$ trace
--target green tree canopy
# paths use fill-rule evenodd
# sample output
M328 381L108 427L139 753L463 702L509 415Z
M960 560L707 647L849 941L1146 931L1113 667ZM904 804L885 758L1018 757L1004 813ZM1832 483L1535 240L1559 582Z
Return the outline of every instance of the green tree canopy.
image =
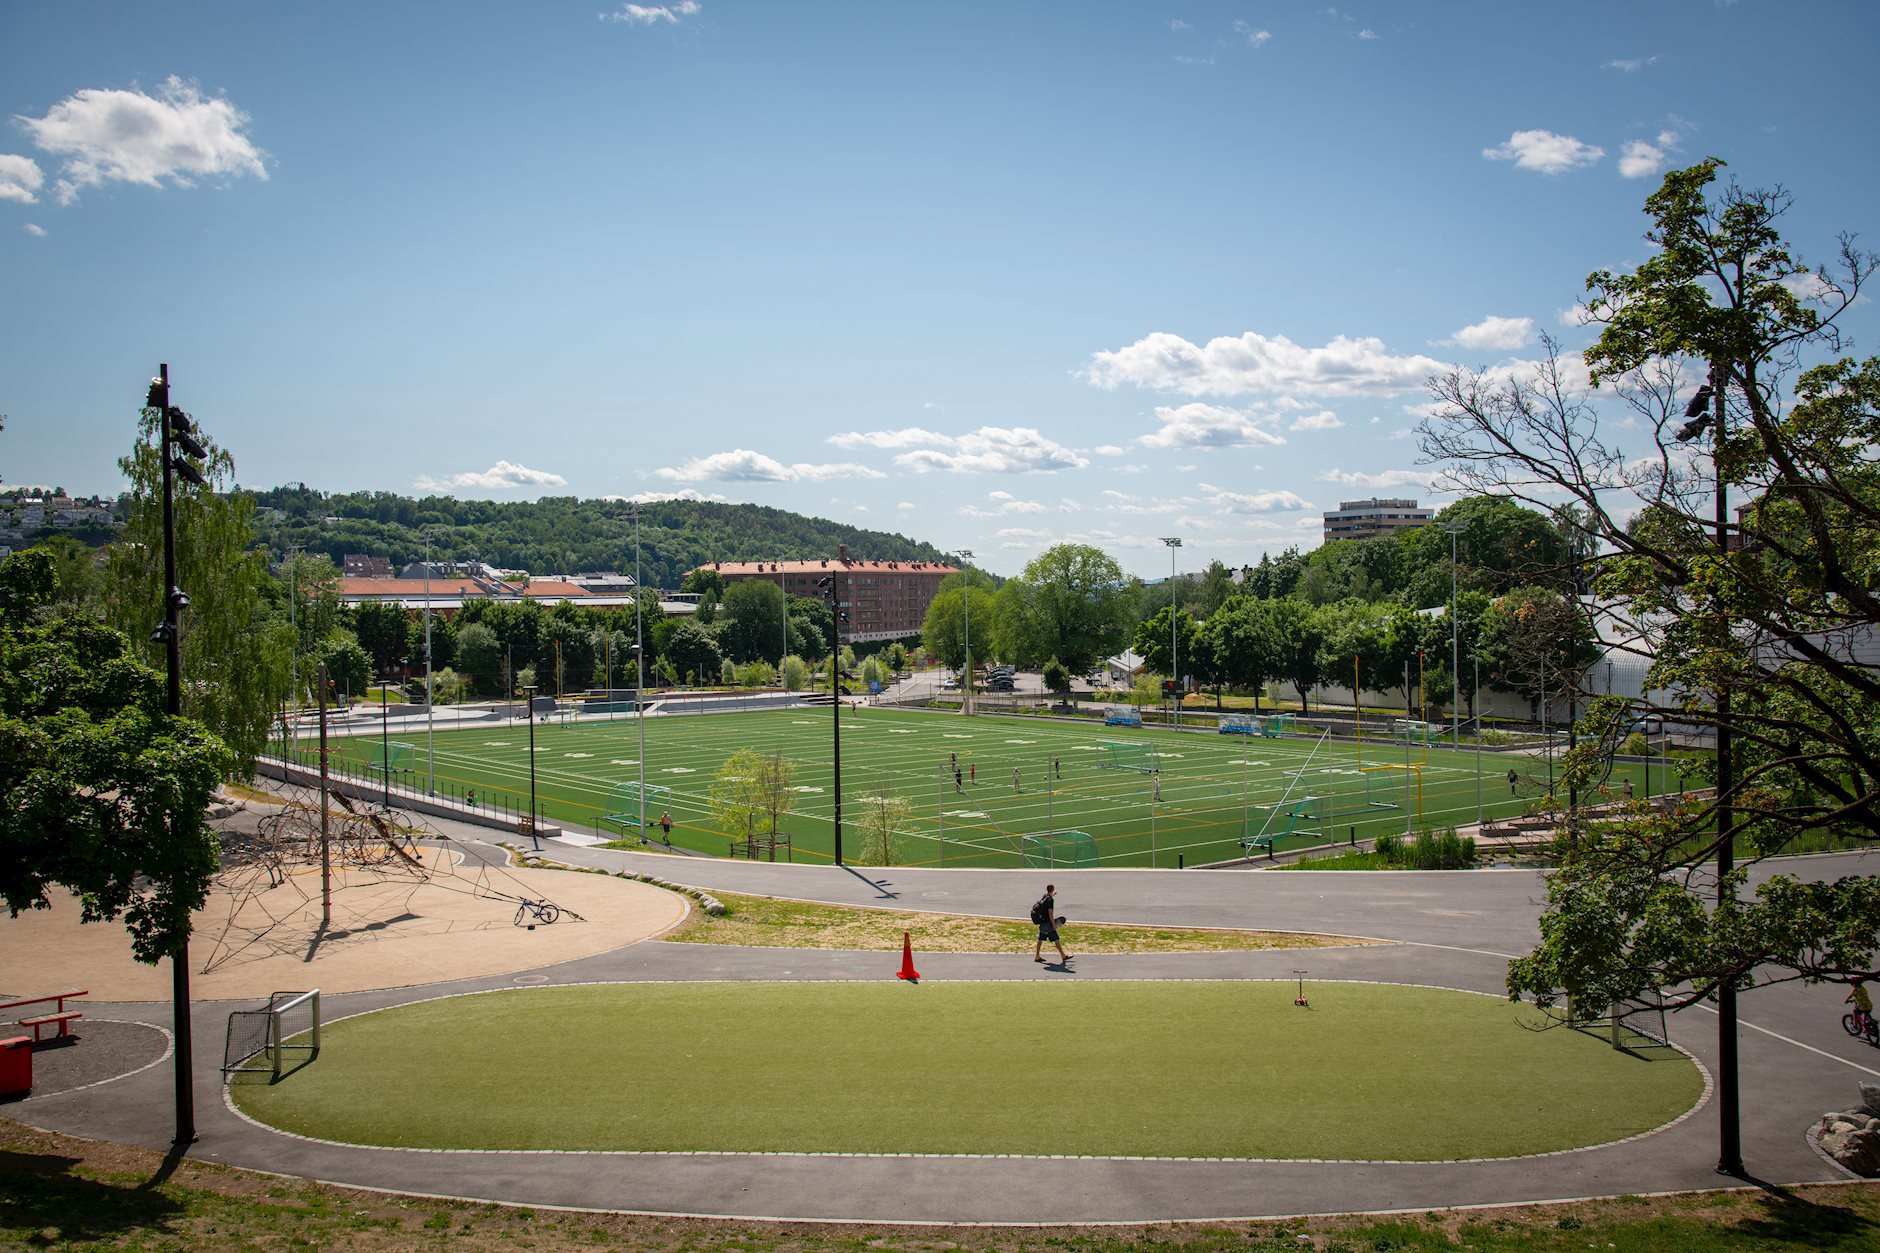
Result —
M1058 544L1028 563L1021 577L1001 587L1000 606L1004 607L1006 589L1019 586L1009 623L1001 622L1001 651L1020 664L1039 664L1045 657L1056 656L1075 673L1089 670L1100 660L1120 652L1126 640L1126 578L1115 560L1096 548L1080 544ZM995 609L995 617L1007 617Z
M30 550L0 563L0 826L0 890L11 915L49 905L48 888L62 885L78 895L85 922L124 918L137 960L153 963L174 953L190 933L190 913L201 906L217 866L216 841L203 821L210 794L231 763L227 748L198 722L166 715L164 678L138 660L124 635L83 615L51 612L58 594L51 556Z

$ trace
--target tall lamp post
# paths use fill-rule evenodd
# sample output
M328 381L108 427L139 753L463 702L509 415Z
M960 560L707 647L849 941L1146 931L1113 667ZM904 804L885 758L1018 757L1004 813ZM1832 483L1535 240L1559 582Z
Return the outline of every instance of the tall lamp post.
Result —
M145 404L159 413L164 576L164 620L152 631L151 640L166 646L166 712L172 720L181 716L180 612L190 602L176 581L174 479L178 476L194 486L204 486L205 478L192 462L208 457L187 414L170 404L167 364L161 364L159 375L151 381ZM193 1056L187 923L172 954L175 1128L173 1146L181 1147L196 1141L193 1098ZM167 817L173 841L177 814L173 810Z
M1459 753L1460 710L1459 687L1459 627L1458 616L1459 598L1457 576L1457 543L1459 534L1467 525L1454 521L1441 523L1442 529L1450 536L1452 555L1452 592L1449 610L1452 632L1452 748Z
M833 782L834 802L833 825L833 851L835 865L843 865L842 832L842 801L840 743L840 623L846 615L842 609L834 574L819 579L818 584L830 606L832 643L831 660L833 727Z
M534 705L534 696L537 690L537 685L524 685L522 689L525 700L525 716L528 720L529 732L530 779L530 800L529 831L533 847L539 851L539 833L537 827L537 814L536 773L534 731L535 720Z
M1717 1173L1741 1177L1745 1172L1741 1153L1736 988L1728 977L1717 986L1717 1009L1719 1020L1718 1074L1719 1154ZM1713 466L1716 476L1714 528L1720 560L1729 559L1727 486L1718 453L1725 431L1727 366L1712 360L1708 377L1684 409L1687 422L1674 434L1678 442L1690 442L1710 428ZM1725 685L1716 691L1716 822L1719 839L1716 864L1718 905L1734 904L1734 891L1730 879L1734 863L1733 810L1729 797L1733 784L1732 738L1730 729L1731 693Z
M643 589L641 583L642 574L640 532L641 507L637 503L632 506L631 515L634 521L635 567L635 642L634 647L636 680L635 691L636 724L638 741L637 762L639 783L638 788L638 831L643 840L647 829L645 797L646 788L645 768L644 705L643 694L644 678L642 615Z
M970 716L973 681L972 660L970 648L970 579L966 575L965 563L977 555L971 550L960 549L956 554L962 562L961 572L963 576L962 589L962 600L964 616L965 658L965 690L962 700L962 713Z
M431 594L430 590L432 533L429 527L424 530L425 548L424 629L425 692L426 698L426 726L428 794L436 795L434 748L433 743L433 710L434 702L432 682Z
M1177 648L1177 624L1176 551L1182 547L1182 539L1178 537L1161 537L1161 541L1169 548L1171 557L1171 680L1175 685L1171 693L1172 719L1173 726L1178 729L1182 695Z

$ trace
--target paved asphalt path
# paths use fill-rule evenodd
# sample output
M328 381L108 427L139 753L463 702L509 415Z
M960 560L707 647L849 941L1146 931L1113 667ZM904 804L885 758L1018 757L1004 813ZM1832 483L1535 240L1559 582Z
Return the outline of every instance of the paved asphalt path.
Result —
M1629 1142L1535 1158L1455 1163L1266 1162L1109 1159L429 1152L345 1147L300 1140L247 1123L224 1106L218 1067L227 1004L201 1004L193 1011L199 1139L191 1155L247 1167L375 1188L531 1204L725 1216L989 1223L1135 1222L1497 1204L1717 1187L1715 1101L1668 1127ZM923 979L1287 978L1301 964L1314 980L1402 981L1499 993L1507 959L1532 945L1543 880L1533 872L1385 873L1089 870L1057 875L1061 908L1077 920L1329 931L1399 941L1385 946L1298 952L1077 957L1071 970L1033 964L1029 955L919 955ZM1786 1184L1846 1177L1805 1143L1805 1128L1822 1113L1856 1103L1856 1080L1880 1080L1880 1054L1842 1033L1835 990L1781 985L1743 997L1741 1047L1744 1156L1754 1181ZM562 846L555 854L572 863L647 871L702 888L894 908L1023 917L1046 875L1040 872L851 869L743 863ZM440 995L533 983L633 980L891 979L898 959L879 953L746 949L650 942L531 973L325 998L328 1018ZM172 1130L172 1072L166 1063L89 1090L33 1098L5 1107L9 1117L67 1133L165 1148ZM1671 1037L1714 1071L1716 1018L1690 1010L1671 1021ZM1787 863L1801 873L1826 877L1880 871L1880 854L1852 854ZM88 1015L169 1026L167 1005L87 1006ZM518 1064L555 1065L557 1040L547 1024L537 1038L515 1042ZM1065 1102L1102 1101L1096 1088L1063 1093ZM458 839L477 839L488 833L452 826ZM1388 1064L1389 1040L1379 1040L1379 1064ZM1030 1047L1016 1024L1013 1047Z

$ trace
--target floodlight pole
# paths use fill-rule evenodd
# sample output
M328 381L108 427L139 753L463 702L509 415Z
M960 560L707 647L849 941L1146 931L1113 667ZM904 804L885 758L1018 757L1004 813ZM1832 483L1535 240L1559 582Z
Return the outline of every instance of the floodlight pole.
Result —
M1452 522L1443 524L1443 529L1450 535L1452 554L1452 593L1449 611L1452 630L1452 748L1459 753L1460 743L1459 649L1459 628L1458 613L1459 607L1457 546L1458 536L1463 527Z
M389 793L389 709L387 679L381 674L382 736L382 795L383 803L386 808L390 808Z
M1182 696L1177 649L1177 627L1176 550L1182 547L1182 539L1178 537L1162 537L1161 541L1169 548L1171 559L1171 679L1176 685L1171 692L1172 726L1178 730Z
M432 683L433 662L432 658L430 577L431 573L431 532L427 528L424 533L425 543L424 636L424 656L426 668L425 683L427 726L427 759L428 791L431 796L436 794L434 749L433 744L433 711L434 703Z
M831 662L832 695L833 779L834 804L833 819L833 858L836 865L843 865L840 736L840 634L839 625L842 613L836 576L832 573L818 581L830 606L832 643Z
M166 647L166 712L172 720L181 717L180 610L187 601L176 582L172 431L167 363L163 363L146 396L146 406L157 408L159 416L164 572L163 621L156 633ZM193 1099L193 1056L188 945L188 924L186 920L171 955L175 1065L174 1091L175 1115L174 1147L185 1146L197 1140ZM173 809L168 816L169 835L174 843L176 815Z
M535 757L534 729L535 721L533 706L534 693L538 690L536 685L524 685L523 690L525 698L525 715L528 719L529 733L530 800L529 831L534 848L539 851L539 834L537 820L536 768Z
M964 563L977 555L971 550L960 549L956 552L962 563L962 600L964 616L965 656L965 691L962 698L962 715L970 715L973 684L972 657L970 647L970 580Z
M640 531L642 509L636 502L630 511L634 522L635 568L635 623L636 631L634 648L636 668L635 702L638 743L637 761L639 781L638 794L638 816L640 837L644 839L646 829L644 705L643 695L644 677L642 616L643 597Z

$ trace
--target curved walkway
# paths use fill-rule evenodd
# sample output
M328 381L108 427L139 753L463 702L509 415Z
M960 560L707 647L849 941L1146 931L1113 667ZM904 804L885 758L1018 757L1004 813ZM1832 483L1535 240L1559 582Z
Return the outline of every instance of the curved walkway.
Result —
M1256 1162L1104 1159L432 1152L348 1147L301 1140L250 1123L224 1106L217 1067L224 1006L195 1008L198 1141L192 1156L364 1187L520 1203L735 1217L1013 1223L1137 1222L1496 1204L1717 1187L1715 1102L1663 1130L1627 1142L1533 1159L1454 1163ZM1384 946L1299 952L1077 957L1073 973L1035 966L1026 955L921 954L923 979L1285 978L1302 962L1316 979L1399 981L1498 992L1508 958L1532 945L1543 880L1528 871L1401 874L1099 870L1059 874L1060 904L1074 920L1321 930L1400 941ZM1823 1111L1851 1104L1857 1080L1880 1078L1880 1054L1842 1034L1833 990L1782 985L1745 996L1741 1037L1744 1157L1758 1180L1793 1184L1846 1177L1809 1148L1803 1132ZM570 863L647 871L702 888L863 905L1022 917L1045 875L1035 871L856 870L726 862L564 846L557 854ZM328 1017L443 995L525 983L636 980L892 979L896 954L746 949L652 941L516 975L327 997ZM3 1108L8 1115L49 1130L164 1148L171 1132L172 1074L162 1065L89 1090L33 1098ZM1672 1019L1671 1037L1714 1071L1715 1017L1698 1010ZM1805 860L1797 868L1828 877L1875 870L1880 853ZM547 1026L538 1037L513 1042L516 1066L554 1065L558 1042ZM99 1005L88 1014L168 1026L167 1005ZM1101 1092L1066 1091L1066 1101L1101 1100Z

